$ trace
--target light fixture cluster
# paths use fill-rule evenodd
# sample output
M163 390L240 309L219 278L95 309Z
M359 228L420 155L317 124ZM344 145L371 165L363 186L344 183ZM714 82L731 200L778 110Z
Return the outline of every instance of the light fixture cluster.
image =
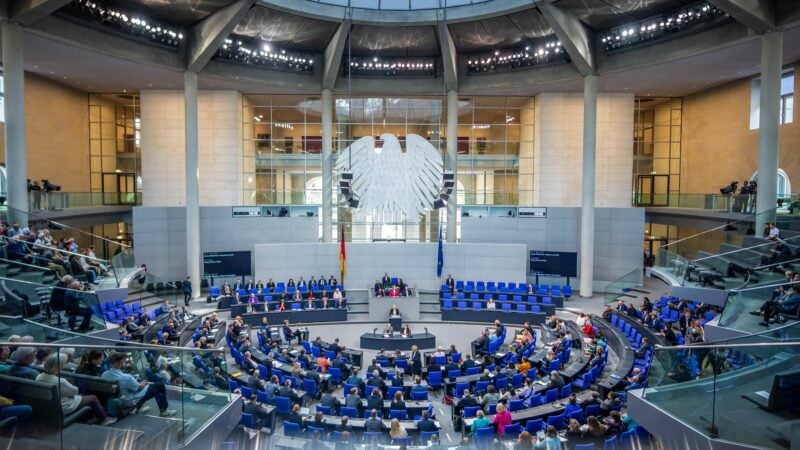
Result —
M513 70L530 67L542 64L568 62L569 58L560 41L552 41L536 47L527 46L523 48L511 50L496 50L491 53L474 55L468 56L468 73L473 74L477 73L492 72L500 70Z
M615 28L604 34L601 40L606 51L630 46L660 38L679 32L698 24L712 22L726 16L725 12L706 2L701 2L673 13L647 19L631 24Z
M298 53L276 48L269 44L265 43L258 48L252 48L245 45L241 41L232 39L226 39L221 47L216 54L217 58L228 60L234 62L251 65L256 65L269 68L303 72L313 72L313 57L309 54Z
M176 47L180 46L184 40L183 31L178 27L157 22L145 17L140 14L105 5L92 0L77 0L77 11L80 15L91 19L102 25L111 27L123 32L161 44Z
M368 57L351 57L348 61L346 58L343 68L344 76L353 75L390 76L425 76L436 77L436 67L435 60L431 58L390 58Z

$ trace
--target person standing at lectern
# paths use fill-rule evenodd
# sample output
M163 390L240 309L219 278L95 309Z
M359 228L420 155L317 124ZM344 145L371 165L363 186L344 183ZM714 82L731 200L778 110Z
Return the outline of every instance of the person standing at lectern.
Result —
M401 315L399 309L396 304L393 304L389 312L389 316L392 317L398 317Z

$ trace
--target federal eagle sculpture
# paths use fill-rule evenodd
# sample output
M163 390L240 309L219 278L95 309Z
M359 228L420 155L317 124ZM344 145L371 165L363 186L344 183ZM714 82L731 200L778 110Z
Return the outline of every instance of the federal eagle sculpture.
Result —
M441 154L427 139L415 134L408 134L405 141L406 145L405 150L396 136L390 133L380 135L381 145L377 146L373 136L365 136L355 141L337 157L336 170L338 174L353 174L350 188L354 194L358 194L358 207L354 209L356 218L363 219L369 214L374 218L400 213L405 214L405 221L418 221L425 211L432 209L443 185L443 159Z

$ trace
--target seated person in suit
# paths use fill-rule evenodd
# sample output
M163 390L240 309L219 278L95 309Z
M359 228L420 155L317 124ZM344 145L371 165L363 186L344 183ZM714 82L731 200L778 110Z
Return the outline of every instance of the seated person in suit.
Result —
M301 430L303 430L306 428L305 419L300 414L300 405L295 402L292 407L290 414L286 417L284 421L294 423L300 426Z
M366 385L376 387L381 390L385 389L385 383L381 377L381 371L378 369L372 371L372 377L367 380Z
M382 395L380 389L373 389L371 395L367 399L367 408L371 410L374 409L378 410L382 410L383 406L383 400Z
M417 376L415 376L414 383L415 383L411 390L412 394L414 392L427 392L427 387L422 385L421 382L422 381L421 377Z
M230 285L229 285L227 281L224 281L223 285L220 290L221 290L221 294L224 296L231 296L232 294L232 289Z
M313 275L311 278L308 282L308 286L310 289L315 288L316 288L318 284Z
M392 324L388 324L384 332L384 335L389 337L393 337L394 330L393 329L391 325Z
M363 410L362 400L358 393L358 388L354 387L350 389L350 393L345 397L345 407L356 408L359 412L360 415Z
M307 283L302 276L301 276L297 282L297 286L298 288L303 287L307 287Z
M391 308L390 307L389 316L392 317L397 317L401 315L400 312L400 311L396 304L393 304Z
M386 430L387 428L383 421L377 417L377 409L372 409L370 413L370 417L365 421L365 428L367 432L381 432Z
M410 328L408 324L403 324L403 326L401 332L401 336L405 337L409 337L411 336L411 332Z
M266 288L271 292L272 292L275 290L276 286L275 282L270 278L266 284Z
M289 287L296 287L296 285L295 281L291 278L290 278L287 283L286 285L287 289Z
M390 410L406 410L406 405L403 400L403 395L402 391L396 391L393 399L390 405Z
M295 302L302 302L302 295L300 291L299 290L295 290L292 300Z
M322 274L319 278L318 282L318 286L321 288L327 286L328 286L328 282Z
M264 289L265 286L263 282L259 279L256 284L255 287L259 293L262 293Z
M254 420L255 428L258 429L262 428L267 422L269 415L266 410L262 405L257 402L257 397L254 392L243 407L243 412L252 415Z
M376 279L376 281L373 287L374 295L377 297L382 296L381 294L383 291L383 286L380 280Z
M328 428L324 418L324 414L321 412L316 412L313 421L306 425L312 427L319 429L325 430ZM319 447L314 447L317 448Z
M418 431L423 432L434 432L439 430L435 422L430 418L427 409L422 411L421 419L417 423L417 427Z
M307 298L303 305L304 305L304 309L316 309L316 300L314 295L312 291L309 291L308 294Z
M329 278L328 282L328 286L332 287L336 287L338 286L338 282L336 278L332 275Z

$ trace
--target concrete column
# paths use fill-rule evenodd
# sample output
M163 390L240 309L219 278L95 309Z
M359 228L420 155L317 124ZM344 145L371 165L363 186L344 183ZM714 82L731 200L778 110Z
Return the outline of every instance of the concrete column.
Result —
M185 131L186 204L186 239L187 273L191 278L193 289L193 297L199 297L201 282L200 259L199 171L198 140L198 88L197 73L186 71L184 75Z
M332 202L332 159L333 137L333 119L332 115L333 107L333 98L331 90L325 88L322 92L322 243L328 243L332 242L332 217L334 212Z
M456 182L451 196L447 204L447 216L446 241L454 244L457 240L457 180L458 176L457 169L457 144L458 122L458 91L447 91L447 155L445 168L454 172Z
M21 227L27 227L29 205L27 189L26 135L25 116L23 45L23 34L22 27L15 23L3 23L2 28L2 52L5 92L5 127L4 131L6 162L6 169L8 180L8 192L7 205L11 208L9 212L9 221L19 223Z
M756 200L756 230L762 230L766 222L773 222L775 218L778 161L779 151L779 124L780 90L782 62L782 31L763 33L761 40L761 69L759 131L758 186Z
M595 176L597 109L597 77L594 75L584 76L583 161L581 211L580 272L580 296L588 298L593 296L593 279L595 212Z

